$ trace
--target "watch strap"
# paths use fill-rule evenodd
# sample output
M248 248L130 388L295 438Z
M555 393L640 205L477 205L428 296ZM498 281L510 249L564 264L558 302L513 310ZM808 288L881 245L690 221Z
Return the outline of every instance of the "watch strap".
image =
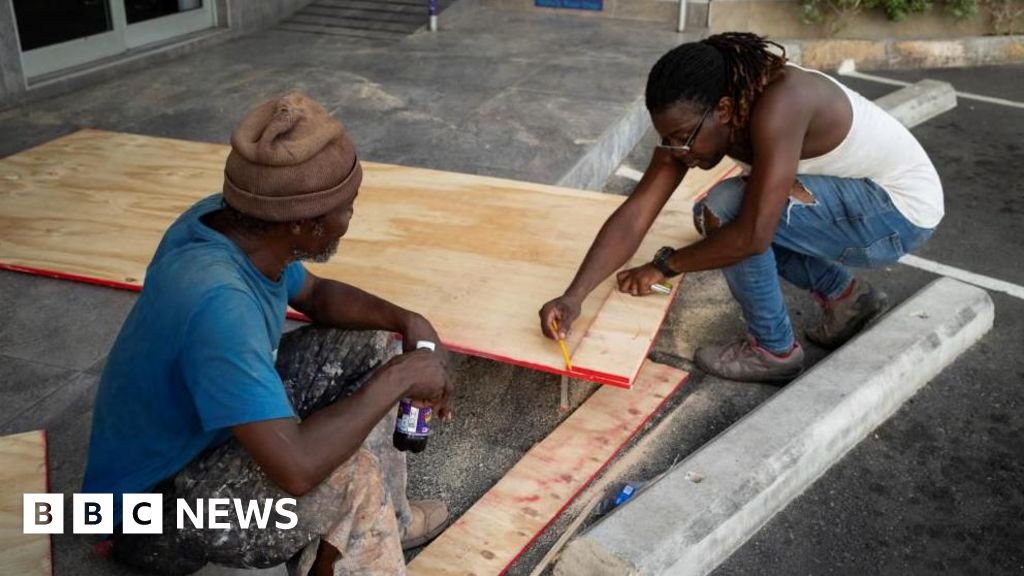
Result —
M652 263L666 278L670 278L681 274L671 268L668 263L668 259L674 254L674 250L670 248L666 249L664 248L659 250Z

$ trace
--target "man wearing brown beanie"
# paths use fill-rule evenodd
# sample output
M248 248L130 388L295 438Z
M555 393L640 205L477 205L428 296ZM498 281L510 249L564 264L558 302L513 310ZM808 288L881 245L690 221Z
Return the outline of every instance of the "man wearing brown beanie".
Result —
M287 562L290 574L404 574L403 549L423 544L439 532L449 515L443 502L408 502L405 495L405 458L391 446L395 404L404 396L432 407L444 419L450 418L452 391L437 333L424 317L346 284L318 278L306 270L300 260L327 261L346 232L363 174L355 151L341 124L309 97L295 92L251 110L233 135L223 191L194 205L168 229L148 269L145 286L110 353L98 389L83 493L114 493L115 534L96 549L150 574L191 574L207 563L261 569ZM136 493L162 493L162 520L147 512L162 534L132 534L122 516L140 521L140 507L125 496ZM308 316L314 325L282 335L287 304ZM437 351L414 350L418 340L438 344ZM214 517L216 498L226 502Z

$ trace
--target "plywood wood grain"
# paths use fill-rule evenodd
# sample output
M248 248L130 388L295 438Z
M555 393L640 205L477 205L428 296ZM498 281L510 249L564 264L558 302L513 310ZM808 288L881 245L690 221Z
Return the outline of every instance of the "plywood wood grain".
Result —
M42 430L0 437L0 574L31 576L49 576L52 572L49 534L23 534L23 493L45 493L48 489L45 436Z
M487 493L409 564L409 574L417 576L461 576L495 574L503 572L592 479L680 385L686 377L685 373L670 367L649 362L644 365L631 391L607 387L600 389L546 438L535 446Z
M464 352L557 373L566 373L558 346L540 335L536 310L568 285L599 227L624 198L614 196L508 180L367 162L354 220L337 256L328 264L308 266L318 275L349 282L429 317L447 345ZM142 286L147 265L166 227L196 200L220 190L227 146L90 130L84 130L0 160L0 266L128 287ZM662 295L636 299L617 292L611 277L590 295L569 339L576 378L628 387L637 373L671 301ZM630 265L648 262L658 247L693 242L689 210L670 203ZM680 197L693 197L726 173L726 167L687 176Z

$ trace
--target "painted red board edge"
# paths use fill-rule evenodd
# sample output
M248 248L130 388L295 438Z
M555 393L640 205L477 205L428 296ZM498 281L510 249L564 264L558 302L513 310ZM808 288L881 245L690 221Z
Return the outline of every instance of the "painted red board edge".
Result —
M546 365L536 364L531 362L480 351L455 344L444 344L451 350L497 361L503 363L527 368L547 373L581 379L601 384L627 389L631 388L632 379L611 374L574 367L571 371Z
M577 378L605 385L627 388L631 387L632 378L624 377L606 373L577 368L570 371L477 350L471 347L458 344L445 342L445 346L454 351L470 355L553 374ZM0 270L4 270L51 278L138 292L142 289L142 285L103 279L12 264L0 263ZM289 310L286 316L290 319L309 323L309 318L300 313Z
M534 534L531 538L507 564L499 574L504 575L509 569L563 513L593 481L623 449L635 436L637 431L641 429L657 414L688 379L689 375L687 372L679 382L665 397L654 410L649 413L640 424L635 427L629 436L618 446L613 454L580 487L562 506L541 529ZM698 201L707 195L711 188L732 175L740 168L738 166L729 170L694 199ZM681 286L682 281L675 286L670 298L674 298ZM636 378L643 366L642 362L629 382ZM649 354L656 338L652 338L645 357ZM664 319L667 315L670 307L666 307L666 310L659 325L664 323ZM629 383L622 387L630 388Z
M566 370L481 351L468 346L445 342L445 346L454 351L560 376L573 377L601 384L629 389L643 364L642 361L631 376L625 377L607 373L578 368ZM138 284L102 279L70 273L60 272L12 264L0 263L0 270L5 270L52 278L108 287L136 292L141 291L142 286ZM739 170L738 166L730 169L695 198L697 202L706 195L710 189ZM302 314L290 310L287 314L288 318L309 323L309 318ZM644 357L646 358L654 344L655 338L652 338ZM659 325L664 323L664 318L668 315L669 307L666 308ZM674 297L679 288L677 284L670 298Z
M534 370L569 377L575 377L596 383L629 389L636 374L631 378L627 378L590 370L578 368L571 370L564 370L546 365L537 364L526 361L478 350L471 347L449 342L443 342L446 348L452 351L496 361L502 363L523 367ZM309 322L309 318L297 311L289 310L287 314L288 318L296 321Z
M141 291L143 285L103 279L75 274L48 270L12 264L8 264L0 262L0 270L4 270L51 278L101 286L137 292Z
M678 383L650 413L634 428L626 439L618 446L614 452L580 487L549 520L542 528L533 535L530 539L499 573L503 576L509 569L561 515L593 481L622 451L632 440L638 431L644 427L652 418L662 410L665 405L676 393L688 379L689 374L685 373Z
M629 389L641 370L654 345L657 335L655 334L651 339L644 354L643 359L631 376L627 378L618 377L608 374L588 371L592 376L586 379L602 384L610 385ZM715 186L739 172L740 168L738 165L729 169L694 198L694 203L702 200ZM519 363L511 359L497 359L507 363L520 365L543 371L566 376L572 376L571 372L559 370L544 366L532 366L526 363ZM670 300L674 299L683 284L682 278L673 288L672 292L667 296ZM601 305L590 326L588 326L585 333L589 331L600 312L604 307L610 294ZM658 325L659 327L663 324L670 310L670 306L666 306Z

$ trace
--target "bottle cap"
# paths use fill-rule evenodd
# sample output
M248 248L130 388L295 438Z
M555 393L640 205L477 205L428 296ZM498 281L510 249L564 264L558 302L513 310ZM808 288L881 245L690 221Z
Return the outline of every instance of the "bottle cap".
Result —
M416 349L428 349L431 351L436 351L436 345L434 342L425 340L418 340L416 344Z

